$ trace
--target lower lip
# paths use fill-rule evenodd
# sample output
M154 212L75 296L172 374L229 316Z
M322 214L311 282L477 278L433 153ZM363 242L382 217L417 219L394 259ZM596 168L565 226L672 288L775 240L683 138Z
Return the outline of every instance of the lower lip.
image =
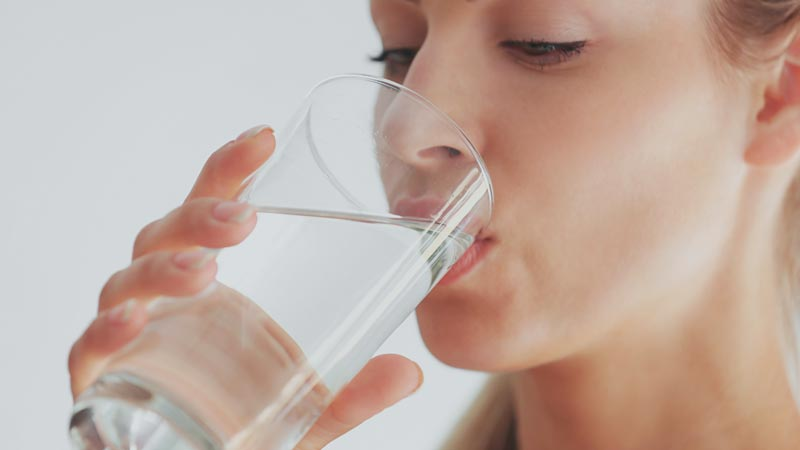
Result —
M487 252L490 242L486 239L481 239L472 244L467 250L440 280L437 285L447 285L453 283L471 271L479 261L480 262Z

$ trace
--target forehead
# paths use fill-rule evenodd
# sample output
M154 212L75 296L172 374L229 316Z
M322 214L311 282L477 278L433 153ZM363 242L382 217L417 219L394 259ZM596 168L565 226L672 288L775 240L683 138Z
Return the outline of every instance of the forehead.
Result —
M416 10L424 16L429 18L435 16L453 16L472 11L479 18L489 20L497 16L510 17L520 21L552 18L565 19L580 17L592 23L604 25L611 31L615 28L632 26L641 31L649 29L655 32L658 28L664 31L671 29L675 31L705 23L706 12L710 10L711 0L371 0L372 8L378 12L385 10L390 11L393 7Z
M629 8L640 10L661 11L670 9L680 4L703 5L708 5L710 0L369 0L374 4L392 3L412 5L426 9L446 5L450 7L467 6L485 8L511 7L516 8L554 8L559 7L589 9L596 11L611 10L623 11Z

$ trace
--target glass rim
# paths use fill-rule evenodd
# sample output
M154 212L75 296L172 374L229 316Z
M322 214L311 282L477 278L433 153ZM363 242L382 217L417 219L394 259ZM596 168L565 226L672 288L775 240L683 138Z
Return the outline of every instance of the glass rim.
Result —
M343 79L361 80L366 81L396 90L407 95L419 104L429 110L445 122L461 139L466 144L467 150L476 162L482 177L486 183L489 203L488 219L490 220L493 214L494 198L494 190L488 170L483 159L469 138L460 126L448 115L441 110L429 100L415 91L399 83L383 78L372 75L360 73L345 73L328 77L318 83L310 89L306 97L311 97L313 93L323 86L332 82Z

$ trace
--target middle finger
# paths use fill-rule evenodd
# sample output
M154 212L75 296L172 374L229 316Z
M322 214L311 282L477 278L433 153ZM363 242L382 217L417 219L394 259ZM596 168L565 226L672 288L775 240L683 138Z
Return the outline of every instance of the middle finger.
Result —
M209 248L222 248L240 243L254 229L256 222L256 215L254 209L246 203L210 198L199 198L191 201L177 208L161 219L145 227L137 237L134 244L133 259L158 250L179 250L190 247L199 246Z

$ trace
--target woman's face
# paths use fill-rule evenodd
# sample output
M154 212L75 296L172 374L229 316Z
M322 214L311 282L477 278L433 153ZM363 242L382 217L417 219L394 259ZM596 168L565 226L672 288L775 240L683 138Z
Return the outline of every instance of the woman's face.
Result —
M661 325L680 302L699 294L735 222L736 187L745 171L741 156L752 105L742 87L719 80L718 56L711 43L705 0L372 0L372 14L388 56L385 75L426 96L463 127L483 156L493 180L496 199L492 221L488 231L492 246L479 264L453 284L438 285L416 310L425 343L439 359L454 366L482 370L517 370L568 356L621 332Z

